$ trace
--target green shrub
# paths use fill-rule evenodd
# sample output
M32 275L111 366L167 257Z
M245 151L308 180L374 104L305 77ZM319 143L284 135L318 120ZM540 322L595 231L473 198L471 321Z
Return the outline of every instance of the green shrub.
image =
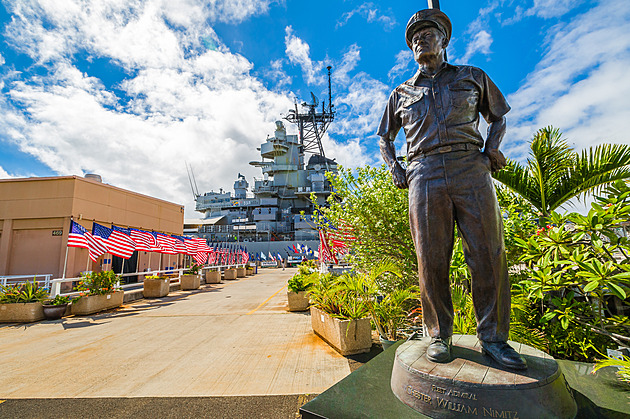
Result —
M88 295L103 295L112 293L116 290L121 278L112 271L103 271L101 272L95 272L82 274L82 279L75 288L75 290L81 292L81 296Z
M28 281L23 284L17 284L5 287L0 286L0 303L28 303L42 301L48 297L47 291L39 287L38 283L34 279L33 283Z

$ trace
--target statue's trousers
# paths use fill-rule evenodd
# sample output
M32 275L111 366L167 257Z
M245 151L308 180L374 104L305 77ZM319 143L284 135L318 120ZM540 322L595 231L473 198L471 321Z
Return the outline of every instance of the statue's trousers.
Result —
M471 273L471 286L479 339L490 342L508 340L510 313L510 287L507 270L502 221L490 172L490 160L478 150L468 150L429 155L417 158L408 165L407 178L409 186L409 204L410 226L417 254L423 318L431 337L450 337L453 331L453 307L449 285L449 269L454 239L454 226L457 225L459 233L462 238L465 258Z

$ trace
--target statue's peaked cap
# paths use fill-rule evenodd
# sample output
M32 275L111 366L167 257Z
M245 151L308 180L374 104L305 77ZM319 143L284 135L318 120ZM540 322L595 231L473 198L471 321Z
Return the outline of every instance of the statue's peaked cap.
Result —
M450 19L443 12L438 9L423 9L414 14L407 23L405 34L406 41L409 48L411 48L411 41L415 32L425 26L436 26L439 30L443 32L447 40L450 41L452 30L452 25Z

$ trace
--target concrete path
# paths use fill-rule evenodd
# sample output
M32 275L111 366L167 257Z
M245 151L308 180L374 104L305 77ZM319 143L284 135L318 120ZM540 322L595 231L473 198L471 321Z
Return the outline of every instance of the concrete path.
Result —
M220 284L204 286L198 290L172 293L164 299L141 300L109 313L22 325L0 325L0 399L49 398L98 398L283 395L320 393L350 373L349 362L312 333L309 314L287 312L286 281L296 270L260 270L258 275Z

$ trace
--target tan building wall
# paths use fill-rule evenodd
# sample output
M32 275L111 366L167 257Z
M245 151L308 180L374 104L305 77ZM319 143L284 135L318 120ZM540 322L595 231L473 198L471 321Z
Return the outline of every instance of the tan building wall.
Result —
M64 177L9 179L0 179L0 275L11 275L52 274L53 278L62 277L70 222L72 218L91 232L92 221L108 226L114 225L181 235L183 230L183 206L122 189L93 180L75 176ZM111 255L102 257L95 263L88 263L87 249L69 248L66 272L66 277L75 277L83 270L100 270L104 259L111 259ZM138 263L140 270L147 267L151 256L151 267L156 270L159 262L162 267L166 266L169 256L163 255L160 263L160 255L155 253L139 252ZM181 264L181 259L171 255L171 266Z

